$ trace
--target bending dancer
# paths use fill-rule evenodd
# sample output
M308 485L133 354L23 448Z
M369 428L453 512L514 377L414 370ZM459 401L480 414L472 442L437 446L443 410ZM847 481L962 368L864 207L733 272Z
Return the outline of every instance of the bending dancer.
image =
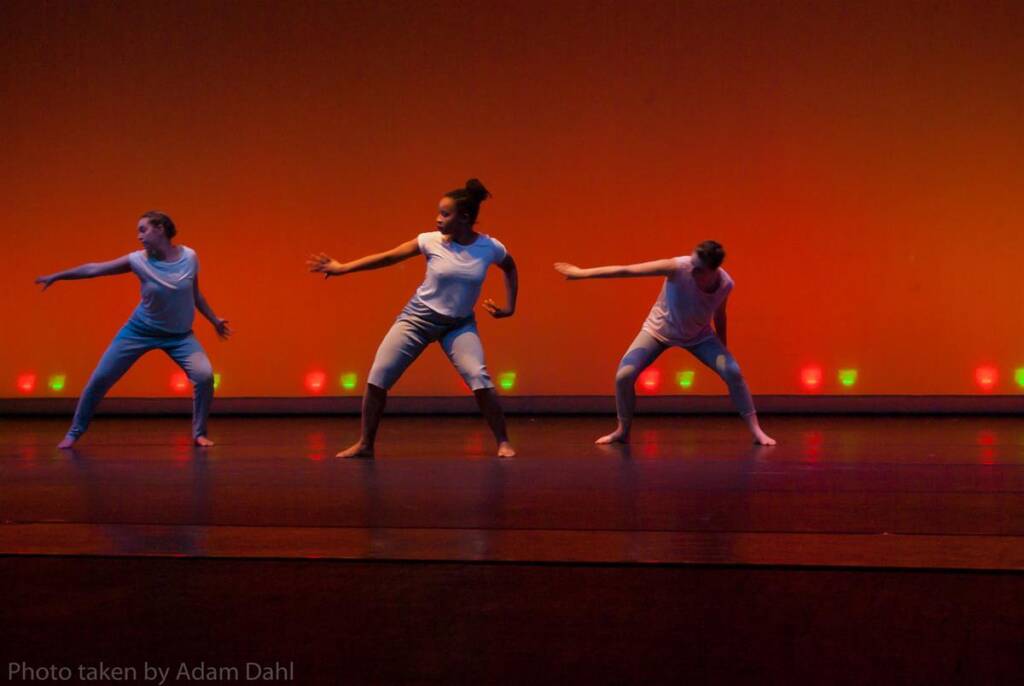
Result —
M398 317L378 348L369 376L363 399L360 440L336 456L341 457L373 457L376 434L389 390L407 368L431 342L438 341L472 392L497 441L499 457L513 457L515 452L508 439L504 417L494 385L488 373L473 311L489 266L495 263L504 273L508 305L504 309L488 298L482 305L493 318L504 318L514 314L518 288L518 277L515 262L500 241L474 230L481 202L491 195L477 179L469 179L465 186L445 194L440 200L435 231L421 234L389 251L341 263L322 253L310 257L307 263L310 271L323 273L325 278L389 266L422 253L427 261L426 278Z
M185 372L193 385L193 440L196 445L206 447L215 445L207 436L207 422L214 391L214 377L209 359L191 329L196 308L212 323L220 337L226 339L231 333L228 322L217 317L200 292L197 255L190 247L171 244L176 232L174 222L166 214L152 211L142 215L137 224L137 235L143 249L108 262L90 263L37 278L35 282L42 285L43 292L56 281L89 278L133 272L141 282L141 301L101 358L80 397L70 429L57 448L70 448L87 429L97 405L114 383L146 352L159 348L168 354Z
M582 279L654 276L666 277L661 292L640 331L620 362L616 376L616 400L618 425L615 431L596 440L598 444L628 441L636 403L635 383L639 375L666 349L674 346L686 349L719 375L727 384L733 402L753 435L756 444L773 445L777 442L763 432L758 422L751 395L735 359L726 347L727 333L726 302L734 284L732 279L720 266L726 255L722 246L714 241L704 241L698 245L692 255L623 266L609 266L584 269L568 263L555 263L555 269L570 280Z

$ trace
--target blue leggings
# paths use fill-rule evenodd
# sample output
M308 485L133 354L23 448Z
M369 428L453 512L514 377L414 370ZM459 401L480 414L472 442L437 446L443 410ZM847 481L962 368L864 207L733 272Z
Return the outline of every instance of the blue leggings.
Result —
M129 321L117 334L101 358L80 397L68 436L75 440L86 431L98 404L108 391L143 354L154 349L160 349L167 353L185 372L193 385L193 437L204 436L207 430L207 420L212 402L214 381L211 364L200 343L192 332L176 335L159 335Z
M739 365L717 336L713 336L693 346L686 346L685 349L695 356L705 365L717 373L727 385L732 402L742 416L746 417L755 413L752 396L742 375ZM616 375L617 399L620 395L618 388L623 385L632 390L639 374L658 358L669 346L642 329L621 360Z

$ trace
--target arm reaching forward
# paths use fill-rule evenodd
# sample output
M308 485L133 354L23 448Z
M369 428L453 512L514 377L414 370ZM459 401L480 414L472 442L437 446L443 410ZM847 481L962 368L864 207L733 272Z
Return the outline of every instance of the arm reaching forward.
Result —
M34 283L41 284L43 292L56 281L67 280L85 279L131 272L128 255L106 262L88 263L72 268L36 278Z
M421 253L417 239L413 239L399 245L388 251L371 255L346 263L341 263L322 253L310 256L307 260L308 271L323 273L327 279L332 276L339 276L353 272L376 269L393 265Z
M559 262L554 265L554 269L570 280L601 278L619 278L657 276L668 277L675 273L677 269L675 259L664 259L626 265L617 265L587 268L581 268L569 263Z

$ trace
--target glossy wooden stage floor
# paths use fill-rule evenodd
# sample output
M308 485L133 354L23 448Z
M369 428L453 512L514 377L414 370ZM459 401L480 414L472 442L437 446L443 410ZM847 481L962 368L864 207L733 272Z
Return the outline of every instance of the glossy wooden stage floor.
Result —
M518 458L497 460L483 422L475 417L387 417L374 461L333 459L356 433L353 417L213 418L210 451L190 447L187 419L100 418L75 452L56 451L64 420L19 418L0 421L0 625L5 629L0 655L4 664L213 664L295 662L295 683L681 683L1010 683L1024 667L1024 420L1004 417L766 417L764 424L781 444L768 450L751 447L739 419L724 417L641 417L629 448L598 448L591 440L609 427L609 417L511 417Z
M720 417L641 417L631 447L597 447L591 440L609 426L608 418L511 418L511 428L520 454L513 460L497 460L483 423L474 417L387 418L375 460L337 460L333 452L350 442L358 426L353 418L316 417L279 419L213 419L216 448L192 449L186 419L100 419L73 453L52 448L65 426L58 419L0 421L0 474L5 492L1 506L0 553L376 559L771 564L1021 570L1024 562L1024 422L1013 418L770 418L766 423L781 443L772 449L751 447L737 419Z

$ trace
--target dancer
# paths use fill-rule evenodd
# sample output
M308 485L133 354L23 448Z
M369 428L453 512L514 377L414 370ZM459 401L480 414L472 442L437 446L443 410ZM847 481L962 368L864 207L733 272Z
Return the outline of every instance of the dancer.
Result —
M426 278L398 317L378 348L368 379L362 407L360 440L336 456L341 457L373 457L376 435L388 392L406 369L430 343L438 341L472 392L497 441L499 457L513 457L515 452L508 439L504 417L494 385L487 371L473 310L489 265L496 264L504 273L508 307L501 308L490 298L483 302L484 309L494 318L504 318L514 315L518 289L518 276L515 261L499 241L474 229L481 202L491 196L478 179L469 179L465 186L445 194L440 200L436 222L437 231L424 233L388 251L341 263L322 253L310 257L307 262L310 271L324 274L325 278L389 266L422 253L427 261Z
M185 246L172 244L177 229L170 217L160 212L150 211L141 216L137 225L137 237L144 248L108 262L91 263L36 278L44 291L56 281L89 278L134 272L141 282L141 301L101 358L80 397L71 427L57 448L70 448L87 429L97 405L107 392L144 353L159 348L168 354L185 372L193 385L193 440L196 445L206 448L215 444L207 436L207 422L214 391L214 377L209 359L191 329L196 308L208 319L222 339L227 339L231 333L228 322L216 316L200 291L198 275L198 261L195 251Z
M776 441L766 434L759 425L751 395L737 363L726 347L727 335L726 302L735 282L720 266L726 255L722 246L714 241L705 241L696 246L693 255L622 266L608 266L583 269L569 263L557 262L554 268L569 280L653 276L666 277L661 292L640 331L620 362L616 376L616 401L618 424L616 430L595 440L599 444L628 442L636 403L635 383L641 372L669 347L683 347L717 373L728 385L731 398L758 445L775 445Z

